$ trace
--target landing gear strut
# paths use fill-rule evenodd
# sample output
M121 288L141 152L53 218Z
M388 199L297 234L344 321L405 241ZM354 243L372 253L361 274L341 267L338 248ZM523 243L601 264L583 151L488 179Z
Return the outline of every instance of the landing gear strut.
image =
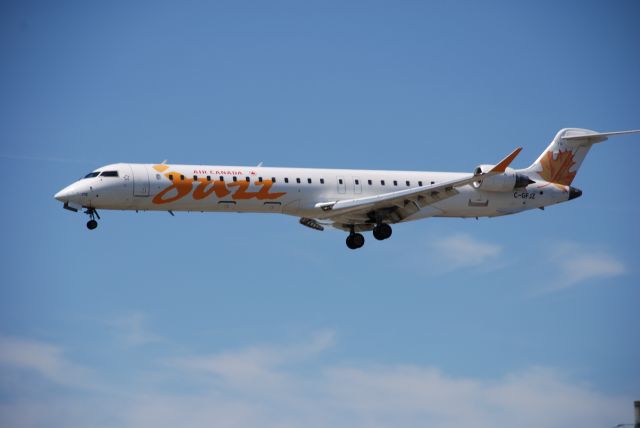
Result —
M365 240L363 235L359 233L356 233L352 231L346 239L346 244L349 249L356 249L361 248L364 244Z
M88 214L90 216L90 220L88 221L86 225L89 230L91 230L95 229L98 225L97 221L95 219L96 216L99 220L101 218L100 217L97 211L93 208L87 208L84 214Z
M392 234L392 227L385 223L381 223L377 225L376 225L373 230L373 236L378 240L384 240L389 238Z

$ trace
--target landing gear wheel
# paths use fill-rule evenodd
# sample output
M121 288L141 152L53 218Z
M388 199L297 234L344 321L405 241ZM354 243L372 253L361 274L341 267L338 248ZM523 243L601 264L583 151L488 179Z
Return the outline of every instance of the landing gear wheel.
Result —
M96 216L100 220L100 216L95 208L88 208L85 210L85 214L89 215L90 219L87 223L86 225L89 230L94 230L98 225L97 221L95 219Z
M385 223L381 223L381 224L376 225L373 230L373 236L378 240L384 240L389 238L392 234L392 227Z
M365 240L363 235L359 233L351 233L346 239L346 244L349 249L356 249L361 248L364 244Z

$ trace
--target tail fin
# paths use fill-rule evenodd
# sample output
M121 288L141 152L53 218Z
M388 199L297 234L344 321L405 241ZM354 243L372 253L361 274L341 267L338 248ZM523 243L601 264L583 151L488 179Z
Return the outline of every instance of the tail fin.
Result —
M531 176L539 178L548 182L566 185L570 185L575 177L583 161L593 144L602 142L606 140L611 136L636 133L640 133L640 130L624 131L601 133L592 130L573 128L565 128L558 132L548 147L529 168L525 169L525 173Z

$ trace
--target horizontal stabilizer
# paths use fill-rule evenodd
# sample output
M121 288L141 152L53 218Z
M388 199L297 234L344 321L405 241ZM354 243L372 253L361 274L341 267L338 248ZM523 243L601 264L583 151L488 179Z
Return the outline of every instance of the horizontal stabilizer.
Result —
M633 130L621 131L598 133L600 132L579 133L574 131L568 130L562 138L562 139L571 141L574 140L596 140L593 142L600 142L605 141L608 137L613 136L629 134L633 134L640 133L640 130Z

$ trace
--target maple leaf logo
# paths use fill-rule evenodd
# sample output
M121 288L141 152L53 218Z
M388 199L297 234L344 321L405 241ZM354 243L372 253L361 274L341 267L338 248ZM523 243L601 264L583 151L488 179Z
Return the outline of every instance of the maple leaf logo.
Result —
M571 172L570 169L575 163L573 153L569 151L559 152L557 154L556 159L554 159L553 152L548 151L540 162L542 169L539 174L542 178L551 183L558 184L567 185L567 186L571 184L576 175L576 172Z

